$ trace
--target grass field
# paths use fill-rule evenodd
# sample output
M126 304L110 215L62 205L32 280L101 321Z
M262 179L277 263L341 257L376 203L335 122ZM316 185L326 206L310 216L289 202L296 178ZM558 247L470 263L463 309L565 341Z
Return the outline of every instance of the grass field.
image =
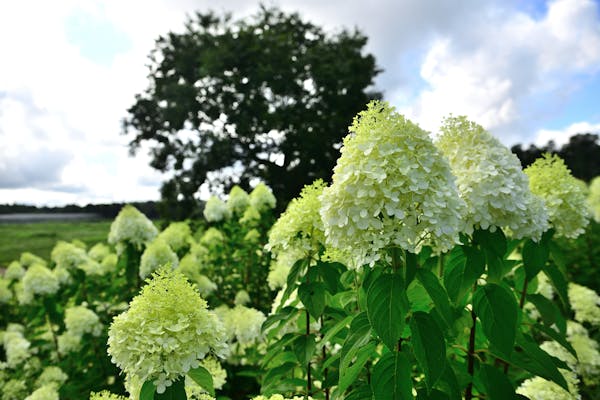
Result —
M0 224L0 267L5 267L12 261L18 259L23 252L30 252L43 258L49 261L50 253L55 244L59 240L70 241L74 239L78 239L84 242L89 246L101 241L106 242L111 222L113 221L101 221L97 222L45 222L14 224Z

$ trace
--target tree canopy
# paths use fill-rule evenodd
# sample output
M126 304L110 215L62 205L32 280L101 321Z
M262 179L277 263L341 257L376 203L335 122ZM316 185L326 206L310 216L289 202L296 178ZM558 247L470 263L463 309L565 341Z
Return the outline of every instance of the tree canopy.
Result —
M587 182L595 177L600 175L600 144L598 135L590 133L583 133L572 136L569 141L558 149L553 141L549 141L545 146L539 147L532 144L526 149L520 144L515 145L511 149L519 158L524 169L545 153L558 154L565 162L575 177Z
M297 13L287 14L275 8L263 8L253 17L235 21L229 15L219 16L211 12L199 13L188 19L184 33L170 33L158 39L150 57L149 85L142 94L138 94L124 121L124 133L133 135L129 148L134 154L144 141L150 145L151 166L161 171L172 171L174 176L161 187L163 201L182 206L172 217L185 217L196 205L199 188L205 182L211 190L227 192L232 185L237 184L248 190L253 179L257 178L269 185L282 205L297 195L302 187L318 178L329 180L339 152L341 142L353 117L370 99L380 97L379 93L369 91L379 70L372 55L363 51L368 38L356 30L342 30L335 34L328 34L322 28L305 21Z

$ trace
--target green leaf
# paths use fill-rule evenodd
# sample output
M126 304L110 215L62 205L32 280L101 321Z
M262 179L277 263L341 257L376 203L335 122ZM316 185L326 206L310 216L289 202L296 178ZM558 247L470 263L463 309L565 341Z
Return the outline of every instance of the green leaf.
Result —
M364 370L364 366L375 352L377 346L375 342L371 342L357 349L355 356L351 363L346 359L347 366L343 370L340 367L340 374L338 388L342 394L351 384L355 382L359 375Z
M328 291L333 294L337 293L342 287L340 282L341 274L347 269L343 264L335 262L325 262L319 261L317 265L318 267L319 274L322 278L325 284Z
M526 272L526 276L528 280L533 279L546 264L549 254L549 250L547 245L541 241L537 243L530 239L529 239L524 242L522 256L523 262Z
M536 328L558 343L571 353L576 359L578 356L575 350L572 346L568 341L564 335L547 326L539 324L535 324Z
M462 250L466 256L464 263L456 263L446 268L446 272L444 278L444 282L450 297L455 303L462 299L481 275L485 272L485 256L483 252L475 248L465 246L461 246Z
M418 266L418 262L417 255L408 251L405 252L405 285L409 285L415 277L417 270Z
M410 321L411 341L415 357L419 365L425 374L425 378L428 388L432 389L435 384L441 376L444 370L446 362L446 346L443 333L433 318L428 314L424 312L414 312Z
M139 399L142 400L153 400L156 389L156 387L153 382L154 381L146 381L142 386L140 392Z
M160 394L156 393L154 397L155 400L187 400L187 396L185 390L185 379L180 379L172 384L172 385L166 388L164 393ZM214 393L211 394L214 396ZM211 382L212 384L212 377Z
M330 342L334 336L338 333L348 325L349 325L353 317L352 316L348 316L343 319L337 322L337 323L327 330L321 341L324 344Z
M298 289L298 297L312 316L316 318L322 315L326 305L325 298L325 285L320 282L311 282L309 283L305 282L300 285Z
M540 294L527 294L527 300L534 304L540 314L542 318L543 323L549 327L555 324L563 334L566 332L566 320L562 315L560 309L556 305L556 304L547 298Z
M554 382L568 391L568 386L563 376L559 371L552 357L547 353L541 349L533 339L525 335L518 335L516 344L522 348L522 352L513 352L510 362L513 364L543 378Z
M369 399L369 400L373 398L373 394L371 388L368 384L362 384L354 389L344 397L344 400L365 400Z
M506 358L509 358L514 345L517 327L518 307L514 296L509 290L499 285L490 283L485 286L479 288L475 293L473 297L473 303L475 314L479 317L484 332L489 341L501 351Z
M295 354L300 364L304 366L309 362L313 355L316 347L316 340L314 334L310 334L308 335L302 335L296 338L293 343L292 347Z
M496 229L493 233L489 230L483 230L479 229L474 232L474 238L475 242L485 249L487 249L497 256L501 258L503 257L507 250L507 241L505 235L501 229Z
M401 336L404 326L406 312L408 308L408 301L405 290L406 290L402 276L399 274L385 274L378 277L371 285L368 291L366 300L368 317L371 326L381 339L390 350L395 350L397 343Z
M417 393L417 400L448 400L449 396L445 393L439 390L435 389L431 390L432 391L428 393L425 389L420 389Z
M552 284L564 305L569 305L570 303L568 297L568 285L566 280L563 274L556 266L552 265L546 265L543 270L546 275L550 280Z
M361 351L367 347L374 349L374 343L369 343L371 336L371 329L368 318L364 311L355 316L351 323L348 334L340 352L340 364L339 371L340 381L338 386L344 388L339 391L344 392L354 381L357 378L359 370L350 368L354 361L354 366L363 364L368 360L368 356L363 352L360 358L358 356Z
M406 356L402 353L395 351L385 354L373 367L371 379L371 384L374 400L396 400L413 399L412 391L411 366Z
M489 365L485 364L482 364L479 369L478 375L486 390L486 399L493 400L504 400L513 399L515 395L515 390L507 376L504 373Z
M187 375L194 380L195 384L196 383L204 389L211 395L214 397L215 395L212 376L208 370L201 366L188 371Z
M282 296L281 302L282 306L291 294L297 287L297 283L300 278L304 273L309 264L309 260L305 258L296 261L290 270L289 275L288 273L286 288Z
M448 295L446 291L439 281L438 277L430 271L423 269L419 269L417 272L417 278L421 283L429 295L433 302L440 317L448 327L451 326L454 320L454 313L449 301Z

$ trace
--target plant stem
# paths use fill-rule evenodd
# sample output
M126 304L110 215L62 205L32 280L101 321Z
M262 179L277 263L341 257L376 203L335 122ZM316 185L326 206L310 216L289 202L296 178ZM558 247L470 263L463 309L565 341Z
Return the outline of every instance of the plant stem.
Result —
M467 386L465 394L465 400L471 400L473 397L473 387L474 365L475 348L476 326L476 321L477 317L474 311L473 305L471 305L471 311L472 325L470 333L469 343L468 348L468 356L467 360L468 364L467 366L468 370L468 374L471 376L471 380ZM475 291L476 285L474 285L473 291Z
M61 362L61 359L57 340L51 321L48 314L48 312L45 308L45 316L46 322L51 333L53 341L55 346L57 357L58 362Z
M525 277L524 280L523 288L522 290L520 299L519 304L520 309L523 309L526 295L528 284L529 283L527 277Z
M308 360L307 365L307 392L306 397L310 396L312 390L311 373L311 364L310 360ZM308 310L304 310L306 311L306 333L307 339L310 334L310 315Z
M440 278L443 278L444 274L444 254L440 254L438 260L438 274Z

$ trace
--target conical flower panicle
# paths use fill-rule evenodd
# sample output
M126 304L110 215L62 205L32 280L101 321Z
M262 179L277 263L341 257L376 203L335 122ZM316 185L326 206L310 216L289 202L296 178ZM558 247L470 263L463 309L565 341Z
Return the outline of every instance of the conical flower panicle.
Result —
M410 252L418 252L423 245L430 245L436 251L446 251L458 242L458 235L463 225L461 221L464 205L459 196L448 163L434 145L426 132L397 113L387 103L374 101L369 104L366 110L359 113L349 129L351 134L346 137L334 172L332 185L323 190L321 214L324 225L327 244L335 248L350 251L358 265L373 264L381 257L381 250L390 246L398 246Z

